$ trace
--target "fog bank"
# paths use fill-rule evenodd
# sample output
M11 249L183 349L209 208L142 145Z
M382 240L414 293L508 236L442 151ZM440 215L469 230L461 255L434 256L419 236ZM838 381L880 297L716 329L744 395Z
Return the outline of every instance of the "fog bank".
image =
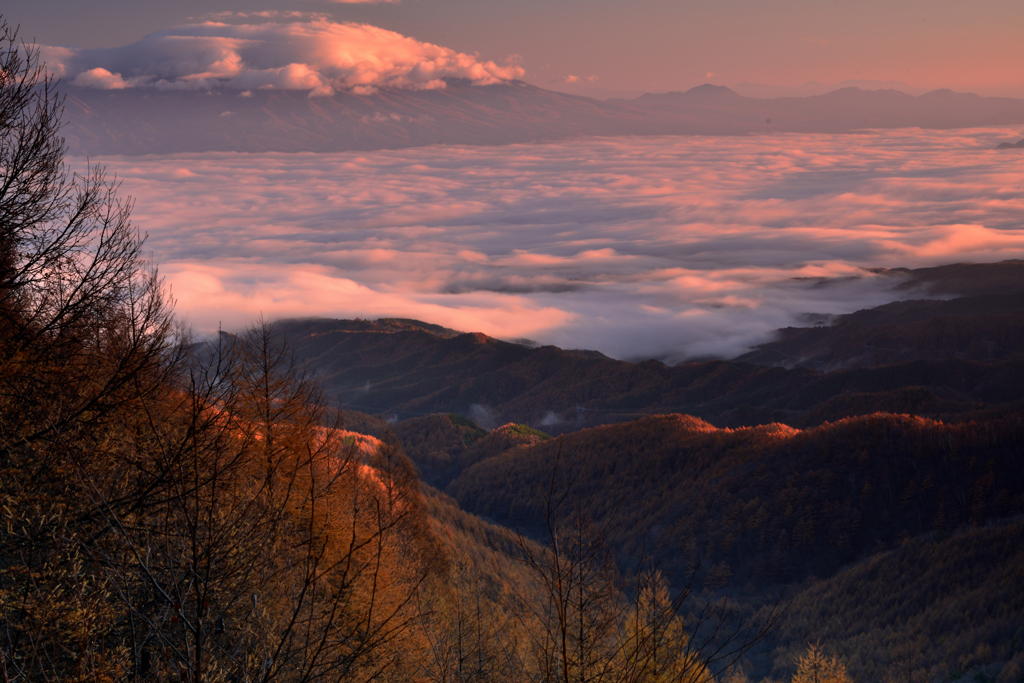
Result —
M508 339L524 337L569 348L595 348L617 358L683 358L738 355L782 326L804 323L818 313L842 313L892 300L894 279L866 268L936 265L956 261L993 261L1024 256L1024 156L990 149L998 142L1020 136L1021 130L924 131L912 129L849 135L617 138L487 148L447 146L367 153L307 154L207 154L96 159L123 180L122 192L136 197L135 218L177 299L179 312L199 330L237 329L257 316L410 317Z

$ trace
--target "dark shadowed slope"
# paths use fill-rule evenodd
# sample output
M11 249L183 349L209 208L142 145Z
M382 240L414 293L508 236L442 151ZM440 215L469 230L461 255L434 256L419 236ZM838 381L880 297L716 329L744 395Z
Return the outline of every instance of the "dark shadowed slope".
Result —
M960 264L907 271L909 279L898 288L913 296L926 295L944 299L902 301L837 317L830 325L780 330L778 339L739 357L738 361L787 367L810 367L824 370L897 364L915 360L943 361L957 359L975 361L1024 361L1024 261L1007 261L994 264Z
M517 447L468 468L446 488L465 509L507 525L536 530L544 524L537 490L546 490L557 462L558 491L569 490L566 511L576 506L601 525L617 520L609 541L625 564L645 549L653 553L674 584L679 586L696 570L700 584L713 589L788 583L810 576L828 577L844 565L899 542L901 538L1024 513L1024 422L1019 414L978 423L945 424L913 416L881 414L852 418L802 431L776 424L725 431L690 416L664 415L576 432L550 441Z
M510 423L487 432L468 420L456 414L439 414L400 421L393 426L393 432L417 467L421 477L426 483L442 489L455 477L470 466L489 458L495 457L515 447L534 444L552 438L548 435L524 425Z
M444 339L419 328L397 331L376 328L373 322L318 320L280 323L280 331L289 338L300 358L318 369L329 394L345 409L409 418L438 413L460 413L490 427L510 422L527 424L553 434L593 425L634 419L645 414L679 412L693 414L723 425L780 421L800 425L883 409L939 415L975 410L982 404L999 405L1024 399L1024 361L919 360L894 366L855 369L826 373L806 368L789 369L717 360L671 367L656 361L631 363L550 347L533 349L472 333Z
M773 677L782 678L792 671L794 656L802 653L807 643L820 638L846 662L854 681L882 681L895 670L916 681L982 680L1019 681L1024 675L1024 571L1024 520L1018 519L1009 522L964 530L955 534L935 533L902 542L898 547L869 558L825 580L815 581L797 593L776 637L771 657Z
M760 347L740 359L667 366L657 361L630 363L611 359L595 352L567 351L553 347L532 348L475 334L464 334L410 321L285 321L279 325L302 359L316 367L333 399L348 409L407 418L437 413L459 413L490 427L516 421L552 434L657 413L689 413L721 426L760 424L777 421L800 427L879 410L947 417L1024 400L1024 262L1006 262L997 264L957 265L907 271L907 296L951 296L952 291L971 295L947 300L915 298L837 318L832 326L782 329L778 340Z
M1014 682L1024 669L1024 648L1019 617L1024 585L1020 543L1024 508L1024 422L1019 411L1004 418L950 425L905 415L875 414L800 431L777 425L723 431L690 416L665 415L575 432L552 441L515 447L467 469L446 488L467 511L543 536L543 494L555 472L557 496L568 490L562 513L579 510L599 528L610 528L607 539L622 567L631 567L640 553L651 553L673 585L682 585L693 575L699 587L757 605L784 585L793 603L772 641L750 656L751 676L789 678L794 655L815 640L841 655L857 683L878 682L895 661L908 657L917 680L955 681L964 671L994 676L1004 669Z

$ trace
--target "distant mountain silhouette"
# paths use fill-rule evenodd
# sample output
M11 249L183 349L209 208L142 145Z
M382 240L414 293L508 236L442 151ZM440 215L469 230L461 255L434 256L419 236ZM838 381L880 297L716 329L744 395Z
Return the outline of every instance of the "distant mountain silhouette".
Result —
M737 105L752 98L745 97L727 87L705 84L683 92L672 92L660 94L652 94L648 93L629 101L630 103L638 106L663 109L688 105Z
M444 90L383 90L365 97L349 93L311 98L303 91L256 90L243 97L236 90L188 91L161 91L153 89L98 90L67 87L64 135L73 154L138 154L218 151L281 152L395 149L442 143L485 145L547 141L593 135L740 134L773 131L839 133L865 128L951 128L1024 123L1024 99L982 97L939 90L916 97L892 90L870 91L846 87L818 97L761 99L745 97L723 86L703 85L684 92L645 94L633 100L603 101L547 90L519 82L474 87L468 81L450 80Z

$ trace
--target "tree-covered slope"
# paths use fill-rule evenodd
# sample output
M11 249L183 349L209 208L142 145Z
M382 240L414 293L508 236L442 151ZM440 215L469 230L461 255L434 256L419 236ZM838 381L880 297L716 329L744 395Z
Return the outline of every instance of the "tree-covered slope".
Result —
M657 361L631 363L550 347L534 349L470 333L447 339L422 330L392 332L373 329L351 331L336 328L348 321L320 321L297 327L287 322L281 325L300 358L317 369L331 398L347 409L405 418L450 412L473 417L489 428L515 421L553 434L660 413L692 413L721 427L782 422L798 427L881 410L945 417L975 410L981 405L1010 405L1024 399L1024 361L1013 357L990 361L952 358L916 360L893 365L827 372L801 367L790 369L741 362L713 361L669 367Z
M624 562L648 549L661 561L664 572L679 586L696 570L699 582L709 588L763 586L831 575L840 567L909 537L1024 512L1024 422L1019 414L987 421L946 424L908 415L879 414L848 419L802 431L780 425L721 430L691 416L667 415L585 430L534 445L517 447L468 468L446 488L467 510L508 525L540 529L543 515L537 492L546 489L554 471L570 502L600 523L617 520L609 541Z
M772 645L772 676L785 679L792 670L792 659L810 642L822 640L845 661L855 681L878 681L902 672L902 680L996 680L1002 683L1015 683L1024 677L1024 534L1024 522L1018 518L1005 524L971 528L955 534L935 533L902 542L897 548L872 556L826 580L816 580L797 591Z

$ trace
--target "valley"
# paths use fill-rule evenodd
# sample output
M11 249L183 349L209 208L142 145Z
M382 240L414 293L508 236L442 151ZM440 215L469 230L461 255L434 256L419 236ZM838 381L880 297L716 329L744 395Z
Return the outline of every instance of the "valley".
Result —
M930 8L777 2L735 9L716 3L489 3L352 0L278 9L235 1L149 5L55 1L18 7L40 39L0 14L0 681L25 683L1024 683L1024 182L1021 85L1017 7L998 2Z
M813 327L781 330L778 338L734 360L666 365L615 361L595 352L534 348L408 320L350 321L284 321L278 328L304 362L317 369L351 428L403 446L428 490L441 490L466 513L543 542L547 521L544 500L552 494L598 529L623 572L649 556L673 587L691 586L700 603L727 595L750 620L781 594L788 606L772 636L745 655L743 669L755 680L786 679L804 643L823 641L843 657L855 681L877 681L899 662L912 662L913 676L949 680L965 675L1012 681L1022 662L1024 574L1019 553L1024 527L1023 337L1015 332L1024 320L1024 263L979 264L910 270L902 288L934 298L901 301L839 317ZM471 544L493 549L509 542L481 536Z

